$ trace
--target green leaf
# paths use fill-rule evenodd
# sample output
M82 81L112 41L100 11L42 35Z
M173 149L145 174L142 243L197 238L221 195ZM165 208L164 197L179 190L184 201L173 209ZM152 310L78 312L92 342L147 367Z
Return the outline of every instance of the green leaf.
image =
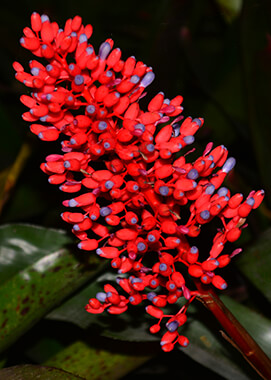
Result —
M35 379L44 380L78 380L83 378L59 369L49 367L34 365L26 364L28 365L20 365L7 368L0 370L0 378L7 380L37 380Z
M89 380L107 379L108 380L119 379L151 358L151 356L143 355L132 355L124 353L118 353L115 349L111 351L89 347L89 345L82 341L77 341L72 344L48 360L45 365L64 369L65 371L72 372Z
M199 309L199 305L193 304L189 307L189 320L184 326L182 331L184 335L188 337L190 341L190 346L181 350L196 361L212 370L227 379L232 380L248 380L253 378L254 373L238 351L232 348L230 344L223 338L220 332L221 328L206 310ZM223 302L262 348L268 356L271 354L271 345L270 341L271 327L271 321L256 313L226 296L222 296L221 299Z
M126 341L143 342L150 342L160 339L162 335L154 335L149 333L149 327L156 322L154 318L149 317L145 312L143 307L139 306L135 307L131 306L124 314L116 316L105 314L93 315L80 308L80 304L86 303L88 299L95 296L97 292L103 290L102 286L106 282L111 282L114 277L110 274L104 274L91 284L50 313L46 318L70 322L84 329L91 334L91 331L99 332L103 336ZM208 311L195 302L188 308L188 322L185 324L180 332L189 338L191 344L182 351L196 361L224 377L233 380L248 380L253 373L249 366L239 353L227 342L221 336L220 332L221 327L216 322ZM271 354L271 346L269 338L271 334L271 321L252 311L248 308L229 298L223 296L222 300L231 311L244 326L267 354ZM178 305L172 305L173 308Z
M32 264L43 258L47 255L58 251L72 244L72 239L65 231L52 229L47 229L37 226L22 224L16 224L12 225L5 225L0 227L0 240L1 244L0 251L0 284L2 284L9 279Z
M230 23L239 16L240 13L242 8L243 1L241 0L216 0L216 2L221 11L222 14L225 20L229 23Z
M83 329L94 328L99 331L104 336L121 340L139 342L157 340L157 337L148 332L149 326L153 323L145 312L144 307L138 306L137 307L131 306L129 308L126 312L120 315L110 315L105 312L101 314L90 314L81 306L87 304L89 299L95 297L98 291L103 291L103 284L110 282L114 286L113 280L117 277L109 272L101 275L92 283L51 312L45 317L49 319L70 322Z
M65 298L74 292L96 273L98 266L101 262L96 256L83 254L77 255L72 239L62 231L27 225L7 225L0 228L0 268L2 280L0 288L0 302L1 306L0 319L1 333L0 338L0 351L4 350L48 312Z
M271 229L266 230L252 246L248 247L244 253L238 258L237 263L240 270L257 289L271 302L271 289L270 285L271 281Z

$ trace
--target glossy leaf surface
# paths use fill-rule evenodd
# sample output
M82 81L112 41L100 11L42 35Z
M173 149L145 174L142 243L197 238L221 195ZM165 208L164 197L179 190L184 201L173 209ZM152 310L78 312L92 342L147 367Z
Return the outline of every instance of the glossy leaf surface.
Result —
M138 356L101 349L93 348L84 342L80 341L77 341L66 348L45 363L46 365L64 369L64 370L73 372L89 380L105 379L110 380L119 379L148 360L150 356L145 355Z
M247 248L243 255L241 255L237 262L239 269L256 288L271 302L271 289L270 285L271 281L271 231L269 228L260 236L256 243L252 246Z
M84 329L91 334L93 328L104 336L125 341L144 342L156 341L159 346L159 336L150 334L148 328L155 323L154 319L147 316L143 308L139 307L130 307L128 312L118 316L109 315L105 313L98 315L87 314L84 309L80 309L79 305L87 301L90 297L95 297L96 293L102 289L102 285L106 280L106 275L102 275L95 282L84 289L48 315L49 318L73 323ZM242 357L229 343L224 340L219 332L221 328L207 310L206 312L195 300L188 310L189 321L183 327L182 333L188 337L191 344L182 351L196 361L209 368L227 379L246 380L250 378L252 372L250 368ZM268 355L271 355L271 346L269 337L271 333L271 321L243 306L227 297L223 296L222 299L226 305ZM107 280L112 280L112 275L108 275Z
M94 256L78 256L74 249L74 244L70 246L72 239L62 231L48 229L27 225L7 225L0 228L0 269L2 280L0 288L0 295L1 311L0 315L1 335L0 350L5 349L51 309L88 280L97 270L97 262L102 263Z
M83 378L59 369L42 366L34 365L26 364L28 365L20 365L7 368L0 370L0 378L7 380L37 380L35 379L44 380L78 380Z

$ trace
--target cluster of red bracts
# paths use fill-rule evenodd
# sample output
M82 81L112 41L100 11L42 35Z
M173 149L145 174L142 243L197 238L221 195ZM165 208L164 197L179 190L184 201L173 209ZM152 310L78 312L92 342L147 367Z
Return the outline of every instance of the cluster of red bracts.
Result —
M264 196L263 190L252 191L245 200L242 194L231 195L229 190L221 186L226 176L235 165L235 159L228 156L228 150L223 146L214 147L210 142L202 155L192 163L187 162L188 153L181 155L181 150L194 142L194 135L203 124L203 119L189 117L183 120L182 96L177 96L169 101L161 91L150 101L146 113L140 109L139 100L145 93L145 89L154 79L152 68L132 57L125 60L121 59L121 50L113 47L113 41L109 39L102 43L97 54L88 41L92 33L92 25L83 26L79 15L67 21L63 30L46 16L33 13L31 17L31 26L24 29L21 45L42 59L43 63L35 60L29 61L30 73L26 73L19 63L15 61L16 78L34 91L29 95L22 95L21 100L30 110L22 115L24 120L32 123L29 129L42 140L53 141L61 137L61 154L54 154L47 157L41 168L49 177L49 183L58 185L61 191L75 195L70 199L64 201L63 205L75 210L62 212L61 218L72 225L72 231L79 240L78 248L95 252L101 257L110 259L112 267L125 276L117 278L118 285L125 291L126 296L122 295L110 284L105 285L104 290L89 300L86 310L91 313L102 313L105 309L112 314L119 314L125 311L129 304L135 305L147 301L146 312L159 321L149 329L153 333L159 332L162 318L168 318L167 331L162 338L161 344L164 351L171 351L177 341L182 346L188 345L188 339L178 333L178 329L186 320L186 309L197 293L187 288L184 273L199 279L205 284L212 284L219 289L225 289L227 285L223 278L214 271L228 265L232 257L242 250L237 249L231 254L222 254L225 244L238 239L250 211L258 207ZM214 237L210 252L201 252L189 242L200 234L203 225L209 222L214 218L220 219L221 227ZM177 315L164 315L162 308L179 300L186 300Z

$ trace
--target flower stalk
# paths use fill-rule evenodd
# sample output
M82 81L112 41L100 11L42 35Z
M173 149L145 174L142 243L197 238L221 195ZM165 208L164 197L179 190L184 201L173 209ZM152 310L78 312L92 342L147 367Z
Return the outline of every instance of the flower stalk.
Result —
M252 367L263 379L267 380L271 378L271 361L264 352L247 331L239 322L221 300L211 287L204 285L199 280L194 280L196 286L199 292L197 299L211 312L227 334L223 333L223 337L231 343L243 356Z

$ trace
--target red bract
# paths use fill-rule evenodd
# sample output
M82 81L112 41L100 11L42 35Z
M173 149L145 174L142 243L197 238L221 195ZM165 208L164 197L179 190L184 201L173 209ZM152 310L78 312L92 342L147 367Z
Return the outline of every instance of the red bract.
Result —
M170 351L176 343L186 347L189 340L177 331L185 321L187 308L198 292L187 289L186 281L187 275L201 280L203 284L211 284L221 290L228 286L223 278L215 273L217 269L226 266L241 249L236 250L230 255L222 253L227 242L235 242L239 237L251 210L259 206L264 196L264 191L252 191L244 201L242 194L231 195L230 190L221 186L225 178L235 165L235 159L228 156L228 150L223 146L214 147L210 142L203 153L193 163L187 160L188 154L181 154L183 149L194 142L194 135L203 124L203 119L187 117L183 120L181 103L184 98L177 96L170 101L161 91L149 103L146 111L141 110L139 101L155 77L152 68L132 57L121 59L121 50L113 47L113 41L109 39L102 43L97 52L89 42L92 31L92 25L83 26L81 18L77 16L67 21L63 30L46 16L33 13L31 17L31 28L25 28L20 44L42 60L30 60L30 73L25 72L21 65L15 61L16 78L32 90L31 95L21 95L21 102L30 109L23 114L23 119L31 123L30 130L45 142L61 139L61 153L48 156L40 168L49 176L49 183L59 185L61 191L72 194L62 205L74 210L62 212L62 219L73 225L72 231L80 241L78 247L84 250L95 251L101 257L110 259L113 267L124 276L116 278L118 285L127 295L120 295L112 285L106 285L104 291L89 300L86 310L91 313L102 313L105 309L112 314L119 314L127 310L128 304L136 305L142 302L146 303L146 312L157 320L150 329L151 333L159 332L162 319L168 319L166 326L168 331L162 337L161 344L164 351ZM221 221L221 225L208 252L200 252L192 240L199 235L203 226L215 218ZM164 315L163 307L175 303L180 299L184 301L177 315Z

